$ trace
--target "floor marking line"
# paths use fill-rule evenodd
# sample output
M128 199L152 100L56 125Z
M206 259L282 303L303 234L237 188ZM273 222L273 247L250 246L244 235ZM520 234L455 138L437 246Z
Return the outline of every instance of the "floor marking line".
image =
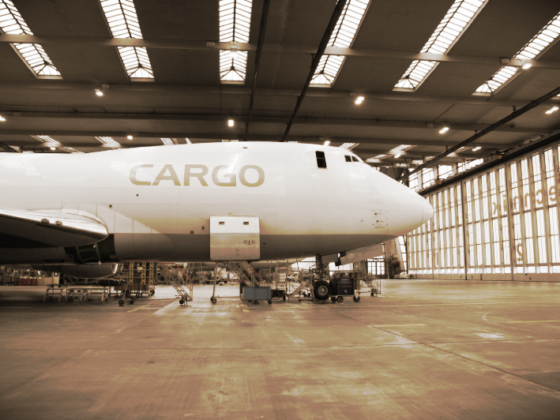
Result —
M128 313L133 312L139 310L143 308L145 308L150 305L144 305L128 311L126 312L130 312Z
M424 326L427 324L382 324L380 325L372 325L375 327L400 327L417 326Z
M505 324L510 324L527 323L553 323L560 322L560 320L538 320L536 321L513 321L505 322Z

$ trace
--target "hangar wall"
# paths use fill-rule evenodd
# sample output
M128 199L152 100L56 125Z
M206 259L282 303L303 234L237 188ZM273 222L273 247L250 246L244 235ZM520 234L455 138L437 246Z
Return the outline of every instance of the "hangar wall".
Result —
M420 278L484 280L550 281L560 279L559 196L560 189L559 168L560 143L555 143L508 161L498 163L495 167L429 193L427 196L435 211L432 219L408 235L408 252L409 272Z

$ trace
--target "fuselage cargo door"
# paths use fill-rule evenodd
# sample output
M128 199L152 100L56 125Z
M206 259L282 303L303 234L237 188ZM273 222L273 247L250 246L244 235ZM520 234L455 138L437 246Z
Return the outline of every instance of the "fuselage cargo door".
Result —
M210 259L214 261L249 260L260 260L260 230L258 217L238 216L210 216Z

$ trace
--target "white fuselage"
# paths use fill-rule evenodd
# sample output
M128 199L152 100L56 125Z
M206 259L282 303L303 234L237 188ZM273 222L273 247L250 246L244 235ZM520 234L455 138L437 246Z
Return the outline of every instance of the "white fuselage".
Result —
M266 260L337 253L382 242L407 233L431 217L432 209L424 199L406 187L362 162L347 162L345 156L356 156L344 148L288 143L234 142L140 148L85 154L0 154L0 207L24 210L58 210L92 217L103 223L114 238L114 259L148 259L166 261L210 261L210 216L257 216L260 224L260 258ZM5 237L0 245L0 263L41 263L50 259L43 256L36 262L37 248L13 248ZM327 168L318 168L316 151L324 152ZM64 251L52 251L53 262Z

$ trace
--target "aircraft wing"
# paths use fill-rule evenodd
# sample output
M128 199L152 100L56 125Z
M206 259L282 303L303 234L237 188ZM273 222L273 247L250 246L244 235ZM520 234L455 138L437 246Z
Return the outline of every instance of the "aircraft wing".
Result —
M0 247L64 247L85 245L94 243L104 239L108 236L108 230L104 224L94 219L81 215L63 213L59 210L32 211L0 208Z

